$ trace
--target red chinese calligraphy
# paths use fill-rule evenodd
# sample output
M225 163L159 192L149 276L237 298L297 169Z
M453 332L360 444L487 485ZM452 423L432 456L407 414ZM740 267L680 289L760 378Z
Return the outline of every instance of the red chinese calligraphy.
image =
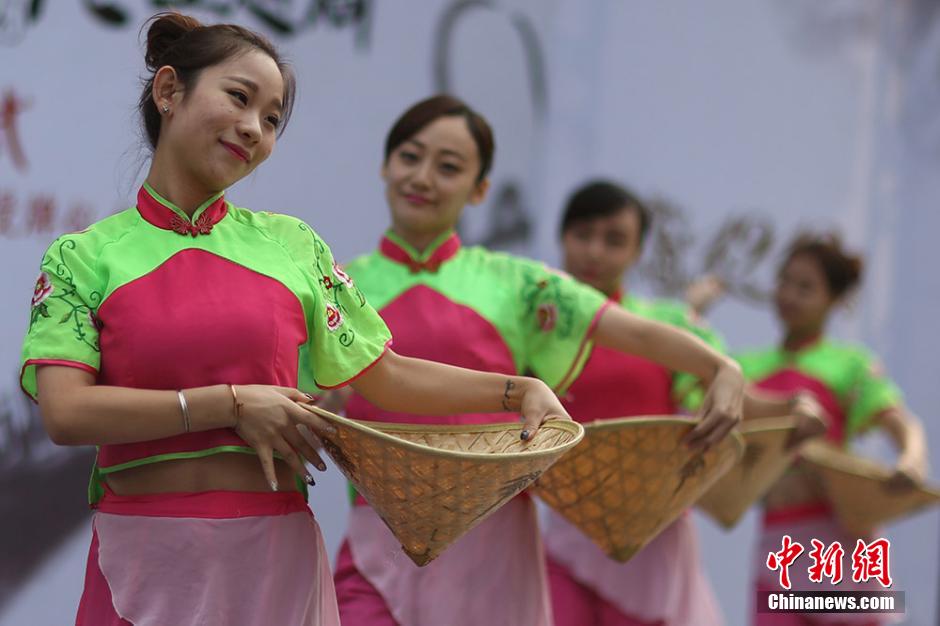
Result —
M862 539L858 539L852 555L853 581L858 582L866 582L872 578L876 579L883 587L888 588L892 585L889 563L890 540L881 538L866 544Z
M12 232L15 203L14 195L8 191L4 191L0 193L0 235L7 235Z
M26 231L32 233L45 233L54 231L55 201L51 196L43 195L37 195L30 200L29 206L29 210L26 216Z
M843 567L842 562L845 552L839 541L834 542L828 547L822 542L815 538L811 540L813 549L808 553L814 563L808 568L809 580L816 583L821 583L824 577L829 579L833 585L841 582L843 577Z
M4 139L14 165L18 170L25 171L28 165L16 124L18 115L28 108L28 104L25 100L18 98L12 89L6 89L0 102L0 138Z
M789 573L789 568L804 551L803 546L797 542L793 542L789 535L784 535L782 541L782 549L778 552L770 552L767 558L766 565L771 570L779 570L779 583L782 588L787 589L791 589L791 583Z

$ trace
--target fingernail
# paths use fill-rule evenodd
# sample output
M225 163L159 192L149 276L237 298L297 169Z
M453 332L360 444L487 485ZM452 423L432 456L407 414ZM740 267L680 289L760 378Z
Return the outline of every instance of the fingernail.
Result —
M278 490L278 485L277 481L271 481L270 484L272 491L277 492Z
M326 471L327 468L325 464L325 463L320 462L316 467L321 471Z
M526 441L528 440L530 435L529 430L525 429L521 432L520 436L521 440Z
M313 476L307 473L304 477L305 482L309 485L314 485L315 483Z

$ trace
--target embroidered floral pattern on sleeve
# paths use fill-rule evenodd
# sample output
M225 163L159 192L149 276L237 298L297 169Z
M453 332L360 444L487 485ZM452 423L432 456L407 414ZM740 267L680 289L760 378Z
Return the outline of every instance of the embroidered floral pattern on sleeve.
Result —
M341 346L350 347L355 342L356 336L355 329L343 323L350 314L349 306L365 307L367 302L360 290L354 285L353 281L333 260L323 241L301 222L298 227L309 235L313 240L315 259L314 267L315 273L324 289L324 294L326 298L324 315L327 329L331 332L339 332L338 339Z
M79 295L75 285L73 273L65 259L67 252L75 249L76 245L72 239L65 239L57 246L58 260L47 257L43 264L46 268L55 265L55 274L64 284L64 289L57 291L51 281L49 274L45 271L41 273L34 290L30 328L40 319L52 317L49 308L54 303L60 303L66 308L63 314L58 320L58 324L70 324L76 340L86 344L96 352L100 352L97 329L98 323L93 309L86 304ZM88 297L92 304L101 304L101 294L93 290Z
M523 312L525 318L532 321L543 332L555 332L558 337L565 338L572 334L575 315L574 303L569 295L565 294L558 283L563 279L559 274L552 272L539 273L527 271L524 275L521 296L525 306Z

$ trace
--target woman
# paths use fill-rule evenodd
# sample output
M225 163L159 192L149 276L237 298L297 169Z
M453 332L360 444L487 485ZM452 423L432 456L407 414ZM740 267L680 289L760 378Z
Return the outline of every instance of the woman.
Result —
M150 169L133 207L53 242L43 260L23 352L22 386L39 404L45 428L56 444L99 446L89 497L97 511L77 624L99 626L123 624L334 625L339 624L332 582L320 532L297 485L313 484L303 459L326 469L306 436L331 429L297 404L311 398L298 390L351 384L365 397L390 410L439 413L466 411L523 413L530 434L547 418L567 415L545 383L530 378L477 372L401 357L388 350L389 331L352 282L334 263L329 248L306 224L293 218L236 207L224 198L224 191L267 159L291 111L294 78L271 44L255 33L234 25L203 26L191 18L171 13L154 16L147 32L148 79L138 102L153 153Z
M875 358L862 346L834 341L826 336L826 326L832 313L861 280L862 260L846 252L836 236L804 236L797 238L789 248L778 275L775 297L776 312L784 333L781 345L743 354L739 360L748 378L764 389L780 392L803 390L813 393L832 419L825 437L835 444L846 447L853 438L872 427L884 427L900 451L893 483L909 485L925 478L928 454L920 421L906 410L899 389L884 376ZM818 484L799 463L765 497L763 524L756 561L758 590L780 591L778 573L767 568L768 553L781 551L782 536L789 535L809 549L812 538L829 545L838 540L849 555L857 539L840 527L824 499ZM763 626L804 626L821 623L884 624L885 619L869 615L850 618L846 616L755 613L754 623ZM838 587L808 582L805 567L790 567L793 589L833 590L846 591L869 588L852 582L847 575Z
M587 536L552 511L545 536L549 575L556 626L633 626L653 624L668 626L705 626L723 623L721 612L700 562L697 538L691 518L687 513L667 528L630 561L624 565L607 557ZM722 342L714 333L692 322L694 314L678 302L645 300L628 292L629 273L640 257L651 222L650 212L636 195L611 181L596 180L579 187L567 201L560 227L565 270L605 294L612 303L644 318L653 319L693 332L719 350ZM572 417L580 422L635 416L677 414L683 406L693 408L699 398L695 380L684 374L678 374L650 360L597 347L563 400ZM748 394L745 398L745 416L802 413L805 430L811 431L818 422L817 409L807 398L792 403Z
M692 336L607 305L602 295L537 263L477 248L463 248L454 230L464 207L484 201L494 149L493 133L485 119L456 98L441 95L416 103L394 123L386 140L382 173L392 224L377 250L345 267L388 324L402 354L508 374L531 372L561 394L576 378L594 343L622 352L633 352L693 374L711 386L703 404L703 421L688 435L689 446L704 447L721 440L740 418L742 384L735 363ZM542 566L542 552L533 503L521 495L483 522L426 567L418 568L403 558L392 558L398 546L376 513L359 498L352 510L347 538L341 549L335 575L341 617L347 626L478 624L525 626L551 624L551 608ZM348 403L347 416L412 423L422 419L407 412L381 411L366 398L355 396ZM476 423L500 419L464 411L439 413L427 422Z

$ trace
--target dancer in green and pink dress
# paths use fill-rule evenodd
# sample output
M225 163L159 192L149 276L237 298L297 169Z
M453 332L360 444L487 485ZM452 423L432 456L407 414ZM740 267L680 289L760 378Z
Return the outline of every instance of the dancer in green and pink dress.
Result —
M320 531L304 499L303 482L313 483L303 460L326 469L307 437L331 429L297 404L311 398L300 391L351 384L365 397L391 410L439 413L466 411L522 413L530 434L548 417L567 417L556 397L542 381L514 375L475 372L397 355L388 348L390 332L348 276L336 266L328 247L309 226L291 217L237 207L225 198L224 191L267 159L292 106L294 78L269 41L233 24L208 26L176 13L155 16L147 32L148 80L139 100L146 133L153 150L151 166L135 206L53 242L42 261L23 350L21 386L37 402L49 436L59 445L98 445L89 499L96 510L84 588L77 619L79 626L158 625L339 625L336 598Z
M843 447L859 434L873 427L885 428L900 450L894 481L899 488L925 477L927 458L925 439L919 421L905 409L899 389L887 378L873 355L862 346L831 340L825 333L829 316L861 278L861 260L846 253L834 236L804 236L794 241L780 269L775 294L775 304L784 335L781 345L740 355L739 360L747 377L761 388L775 392L807 391L813 394L831 417L826 439ZM763 522L755 563L757 589L780 592L779 573L768 568L768 554L781 551L783 535L789 535L809 552L812 538L829 545L838 540L849 558L857 542L838 524L813 478L798 463L765 498ZM869 615L787 614L755 613L754 623L760 626L805 626L813 624L885 624L886 620ZM830 590L881 589L875 581L854 583L850 572L836 588L824 578L822 583L809 582L805 565L789 568L793 589Z
M722 614L702 568L695 529L690 515L686 512L625 565L609 558L586 535L555 513L550 511L545 539L556 626L721 625ZM718 349L722 348L720 338L694 321L694 315L684 304L663 300L646 300L625 291L630 270L640 258L651 219L650 212L635 194L610 181L591 181L576 190L566 204L560 228L565 267L573 276L605 293L611 302L633 313L693 332ZM635 416L672 415L696 405L700 398L696 379L643 358L597 347L563 400L573 418L582 422ZM818 422L817 407L802 399L795 408L787 401L747 392L744 405L745 419L762 415L785 414L796 408L809 423Z

